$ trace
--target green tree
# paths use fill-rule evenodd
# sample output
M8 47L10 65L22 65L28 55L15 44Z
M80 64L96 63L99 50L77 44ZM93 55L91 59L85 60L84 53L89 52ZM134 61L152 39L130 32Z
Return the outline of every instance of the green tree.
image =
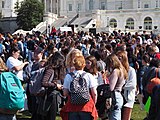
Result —
M17 22L18 28L20 28L24 30L30 30L36 26L36 25L42 21L44 12L44 7L42 3L43 2L41 2L38 0L25 0L22 2L21 3L20 7L16 10L17 14Z

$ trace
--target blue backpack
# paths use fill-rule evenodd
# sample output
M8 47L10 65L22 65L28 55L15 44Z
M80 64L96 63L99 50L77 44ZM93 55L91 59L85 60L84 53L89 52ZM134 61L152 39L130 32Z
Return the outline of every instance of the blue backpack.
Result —
M2 110L16 111L21 109L24 108L25 94L25 92L22 86L20 81L17 77L17 76L10 72L4 72L0 73L0 110L4 109Z

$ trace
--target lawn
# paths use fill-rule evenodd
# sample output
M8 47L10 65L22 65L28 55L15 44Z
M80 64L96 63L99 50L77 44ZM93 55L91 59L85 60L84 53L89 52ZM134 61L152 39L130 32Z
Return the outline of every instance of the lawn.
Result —
M133 109L132 116L132 120L143 120L145 118L146 114L147 113L143 110L140 110L140 108L139 104L135 104ZM29 120L31 116L30 115L26 110L25 113L24 111L22 115L22 113L18 113L17 116L17 118L20 118L17 120ZM61 119L58 115L56 119L57 120L61 120Z

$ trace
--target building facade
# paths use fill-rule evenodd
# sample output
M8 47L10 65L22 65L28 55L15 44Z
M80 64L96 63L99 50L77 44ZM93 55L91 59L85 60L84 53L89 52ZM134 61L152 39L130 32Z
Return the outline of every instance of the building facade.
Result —
M106 27L110 27L114 29L131 30L129 31L142 30L146 30L151 31L149 30L154 30L156 31L160 29L160 17L157 16L160 16L160 0L62 0L60 1L64 3L61 7L60 14L63 15L73 16L73 15L78 13L81 16L92 16L95 20L96 18L96 26L97 28Z
M113 29L130 30L130 31L145 30L151 31L152 30L159 31L160 29L160 0L40 0L44 3L45 7L45 16L47 20L49 18L54 20L50 22L54 22L57 17L62 17L67 16L65 17L71 18L78 14L80 18L87 17L92 17L92 19L96 20L96 28L103 28L108 27ZM0 13L1 11L3 17L16 17L16 14L14 10L15 3L23 1L24 0L0 0Z

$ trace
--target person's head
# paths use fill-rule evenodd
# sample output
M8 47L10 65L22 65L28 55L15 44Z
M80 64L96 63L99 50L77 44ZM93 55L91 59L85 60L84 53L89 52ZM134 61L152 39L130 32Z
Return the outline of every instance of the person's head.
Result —
M150 62L149 66L152 67L158 67L156 68L160 67L160 60L156 58L153 58Z
M149 55L145 54L147 55L143 55L142 58L142 64L145 65L150 63L150 59Z
M34 51L34 60L37 61L37 62L42 60L43 53L44 51L41 47L37 47Z
M76 56L73 60L73 65L75 68L75 70L83 70L86 64L84 56Z
M2 58L0 56L0 72L7 71L8 69L5 64Z
M116 69L122 70L124 77L126 80L128 78L128 74L126 70L123 66L120 61L116 55L117 54L111 54L106 58L105 62L107 66L107 69L111 74L115 68ZM119 75L123 74L121 73L121 71Z
M67 54L66 59L66 66L68 67L72 67L73 65L73 61L74 57L79 56L83 56L82 52L80 50L76 49L73 49Z
M51 65L52 67L53 68L60 68L62 65L64 68L65 57L58 51L54 52L48 59L46 65L50 67Z
M117 51L116 54L118 58L119 59L126 70L128 73L129 69L129 65L127 53L126 51Z
M85 68L87 69L84 69L88 72L89 72L94 75L98 72L97 67L97 61L95 57L93 56L90 56L86 57L85 61L86 59L86 64Z
M65 72L66 68L65 70L65 64L64 66L65 62L64 64L65 60L65 57L58 51L57 51L53 53L48 59L46 63L46 67L49 68L55 69L54 70L54 78L56 78L62 80L64 78Z
M15 46L11 48L10 51L10 55L16 59L18 59L20 55L20 51L17 46Z

